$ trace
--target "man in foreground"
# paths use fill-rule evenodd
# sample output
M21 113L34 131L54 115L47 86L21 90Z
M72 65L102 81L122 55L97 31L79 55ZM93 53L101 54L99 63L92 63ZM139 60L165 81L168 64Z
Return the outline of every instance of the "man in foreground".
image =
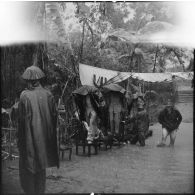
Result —
M182 120L182 117L179 111L175 108L173 103L169 100L168 99L168 104L160 113L158 119L159 122L162 126L162 138L161 142L156 146L161 147L165 146L166 139L169 134L170 136L170 146L174 146L175 141L176 137L176 133L180 124Z
M57 145L57 134L56 130L57 118L57 112L52 94L41 86L40 81L45 75L39 68L35 66L31 66L25 70L22 76L24 80L26 80L28 85L28 89L24 90L20 96L19 107L19 124L18 133L19 161L19 169L20 179L21 185L25 193L30 193L35 194L40 193L44 193L45 189L46 177L46 168L55 166L59 167L59 161Z

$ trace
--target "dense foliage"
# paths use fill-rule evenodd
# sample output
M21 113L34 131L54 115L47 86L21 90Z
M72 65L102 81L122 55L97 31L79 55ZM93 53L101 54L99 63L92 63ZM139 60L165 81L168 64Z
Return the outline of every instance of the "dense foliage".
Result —
M65 86L66 86L64 101L67 102L72 90L80 85L78 70L78 62L114 70L140 72L164 72L168 68L167 64L171 67L185 71L186 64L188 65L193 56L191 50L180 48L175 48L161 44L144 43L135 41L138 32L147 33L151 33L151 28L148 30L145 26L150 22L165 22L174 25L175 17L173 10L174 4L170 2L130 2L126 3L122 2L118 3L106 2L93 2L88 3L80 2L31 2L33 12L31 20L39 25L41 31L44 31L46 38L46 42L42 43L4 47L1 49L1 83L2 91L1 95L2 99L8 98L9 104L13 104L16 98L18 98L21 91L25 86L20 77L25 68L36 62L45 72L47 76L47 82L52 88L54 92L60 96ZM120 38L128 33L128 41ZM158 25L154 29L159 30Z

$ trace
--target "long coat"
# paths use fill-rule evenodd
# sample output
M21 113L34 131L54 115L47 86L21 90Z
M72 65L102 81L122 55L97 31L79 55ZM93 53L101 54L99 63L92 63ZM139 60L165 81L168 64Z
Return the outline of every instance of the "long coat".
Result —
M18 144L20 156L20 163L30 171L34 173L46 168L55 166L59 167L59 161L57 145L57 132L56 128L57 118L57 111L55 105L54 99L51 93L47 90L40 86L39 86L29 90L25 90L21 93L19 105L19 115Z

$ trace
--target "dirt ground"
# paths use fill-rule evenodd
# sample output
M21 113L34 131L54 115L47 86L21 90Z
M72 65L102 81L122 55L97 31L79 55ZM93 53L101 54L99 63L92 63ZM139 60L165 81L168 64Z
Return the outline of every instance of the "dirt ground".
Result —
M153 132L153 136L146 140L146 146L142 148L138 145L134 146L127 144L120 147L116 146L109 150L105 151L101 150L98 155L93 155L89 157L81 155L77 156L75 154L75 148L73 151L72 160L68 161L68 152L66 152L63 160L61 160L60 169L54 168L50 168L47 170L46 193L88 193L92 192L101 193L181 193L191 193L194 191L193 182L194 177L193 170L193 104L188 103L176 105L183 115L183 121L178 132L174 149L167 148L159 148L155 146L161 138L161 127L158 123L150 127ZM21 193L23 192L20 186L19 180L18 159L11 161L2 162L2 184L1 189L3 193ZM169 144L169 138L166 143ZM79 153L82 154L81 150Z

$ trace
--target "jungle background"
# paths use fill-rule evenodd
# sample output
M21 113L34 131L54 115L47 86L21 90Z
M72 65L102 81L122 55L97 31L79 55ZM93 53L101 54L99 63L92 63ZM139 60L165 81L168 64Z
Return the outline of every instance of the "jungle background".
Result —
M137 35L140 34L146 35L162 29L166 30L172 27L176 21L176 16L173 10L174 6L174 2L130 2L126 3L100 2L93 3L79 2L25 2L31 4L31 14L28 21L39 26L40 31L44 31L48 41L1 47L1 100L3 108L8 108L14 104L18 99L21 92L24 88L25 84L21 77L22 74L27 67L36 64L46 73L47 77L44 83L53 90L52 91L57 98L61 96L63 91L64 86L67 86L63 98L63 102L68 106L72 91L81 85L79 79L78 64L82 63L97 67L120 71L139 72L155 72L178 71L193 71L194 55L192 49L168 46L163 44L144 43L135 41ZM120 39L126 35L128 33L128 39ZM152 26L148 26L147 23L152 23Z

